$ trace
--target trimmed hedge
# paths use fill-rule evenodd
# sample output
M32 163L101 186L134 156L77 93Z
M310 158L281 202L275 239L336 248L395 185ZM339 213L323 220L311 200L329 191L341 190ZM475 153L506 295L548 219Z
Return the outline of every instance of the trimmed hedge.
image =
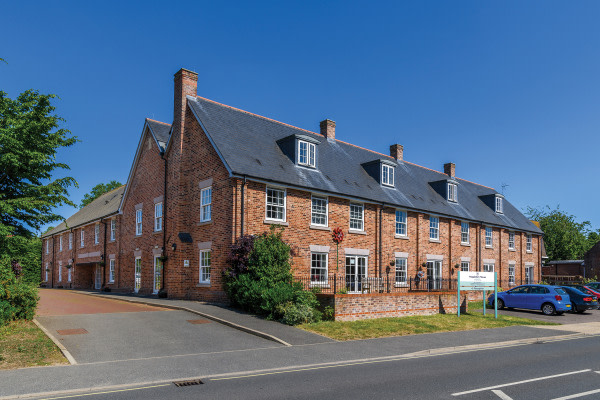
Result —
M17 278L11 268L4 265L0 265L0 326L14 320L24 319L29 320L33 319L37 307L37 303L39 299L36 287L27 283L21 278Z

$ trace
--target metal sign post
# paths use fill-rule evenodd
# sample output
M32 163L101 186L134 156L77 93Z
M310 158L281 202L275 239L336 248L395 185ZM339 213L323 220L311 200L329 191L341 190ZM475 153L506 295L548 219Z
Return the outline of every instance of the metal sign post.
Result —
M460 301L460 270L457 276L457 316L460 317L460 310L461 306Z

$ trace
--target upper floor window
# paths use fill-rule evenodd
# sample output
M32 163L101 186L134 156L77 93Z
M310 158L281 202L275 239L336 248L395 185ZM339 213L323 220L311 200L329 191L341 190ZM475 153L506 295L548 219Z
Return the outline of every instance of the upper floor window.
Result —
M95 224L94 235L94 243L97 244L99 243L99 240L100 228L99 224Z
M162 230L163 220L163 204L164 203L160 202L155 204L154 228L155 231L160 231Z
M141 208L136 210L136 234L137 236L142 235L142 210Z
M62 235L60 235L59 238L59 251L62 251L63 250L62 239Z
M278 189L267 187L266 192L266 219L278 221L285 221L285 206L286 194L285 190Z
M46 240L46 249L45 253L48 254L49 254L49 244L50 240L48 240L50 239Z
M407 236L407 213L404 211L397 210L395 213L395 234L399 236Z
M509 235L508 246L510 250L515 250L515 233L513 232L509 232Z
M430 240L439 240L439 219L440 218L431 216L429 217L430 227Z
M394 186L394 167L393 167L389 165L383 164L381 165L382 169L381 174L382 178L381 180L383 185L390 186Z
M313 196L311 200L311 224L314 225L324 226L328 226L328 199L320 197Z
M528 252L532 252L532 236L531 234L527 234L526 241L526 251Z
M212 187L208 187L201 190L201 194L200 196L201 200L200 221L202 222L206 222L211 220L212 208Z
M353 230L364 231L364 205L357 203L350 203L350 229Z
M461 243L464 244L469 244L470 242L470 224L467 222L461 222Z
M315 168L316 164L316 148L315 144L311 143L302 140L298 140L298 164Z
M493 231L491 227L486 227L485 230L485 246L488 247L492 247L493 243Z
M80 235L80 247L82 247L82 249L85 245L85 232L84 228L81 228Z
M328 279L328 253L311 253L311 272L310 270L311 278L311 283L327 283Z
M114 219L112 219L110 225L110 240L113 241L116 239L116 220Z
M454 183L449 183L451 182L447 183L447 200L452 202L456 202L458 201L457 190L457 185Z
M72 249L73 241L73 233L71 232L69 233L68 244L68 248L71 249Z
M503 201L502 197L497 196L495 200L495 209L496 213L503 213Z

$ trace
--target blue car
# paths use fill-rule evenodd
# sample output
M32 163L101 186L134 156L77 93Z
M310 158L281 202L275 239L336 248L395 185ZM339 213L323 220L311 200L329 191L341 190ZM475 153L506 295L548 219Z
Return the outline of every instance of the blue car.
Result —
M556 286L546 285L527 284L519 286L509 290L497 293L498 303L498 309L509 308L517 308L535 310L540 310L546 315L560 315L567 311L571 311L571 302L569 296L564 289ZM494 300L493 293L488 299L488 304L493 306Z

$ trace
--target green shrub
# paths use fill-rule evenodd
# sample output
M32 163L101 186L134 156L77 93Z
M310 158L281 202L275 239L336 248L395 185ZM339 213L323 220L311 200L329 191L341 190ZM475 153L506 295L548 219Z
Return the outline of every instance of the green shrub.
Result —
M39 300L36 287L27 283L22 279L17 279L11 269L4 265L0 265L0 326L5 324L10 321L21 319L31 320L35 315L38 299Z
M334 321L335 311L335 309L331 306L326 306L323 311L323 320L328 321Z
M290 325L294 325L306 323L317 322L321 319L316 317L314 313L318 311L305 304L300 304L288 303L284 308L283 316L281 320L284 323Z

